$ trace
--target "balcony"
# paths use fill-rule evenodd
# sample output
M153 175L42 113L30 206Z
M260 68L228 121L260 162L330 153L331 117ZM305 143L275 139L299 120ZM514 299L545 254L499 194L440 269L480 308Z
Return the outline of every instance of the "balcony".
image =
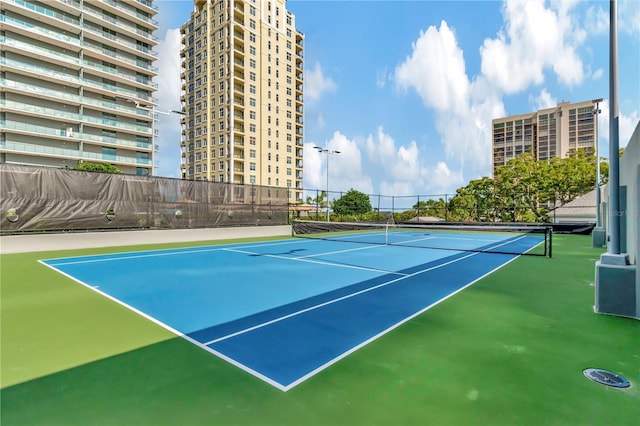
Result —
M52 27L58 28L62 31L67 31L71 32L76 31L80 24L79 20L43 6L24 0L3 0L3 6L10 10L16 11L23 15L31 15L36 14L36 20Z
M0 105L7 110L23 115L26 115L57 120L61 119L65 122L75 122L79 123L83 120L80 114L56 109L26 104L21 102L17 102L0 99Z
M0 36L0 44L4 50L9 51L23 55L28 52L30 57L38 56L47 58L49 62L62 66L77 70L80 68L80 59L76 56L69 55L57 50L49 49L2 36Z
M113 163L118 163L126 165L151 166L153 161L146 159L116 155L107 155L100 153L86 152L81 150L53 147L7 141L0 143L0 151L21 154L27 154L44 157L65 158L69 159L97 161Z
M234 18L244 21L244 5L243 1L235 1L234 4Z
M148 59L156 60L158 56L158 53L149 48L130 41L122 37L119 37L103 30L101 27L85 24L84 28L85 32L85 40L88 36L93 35L97 42L100 43L110 45L117 45L119 49L126 51L133 55L147 55Z
M123 130L138 133L138 134L151 137L152 133L151 127L127 123L116 120L100 117L82 115L82 120L86 126L94 126L100 128L100 129L105 128L112 130Z
M0 81L5 91L16 93L23 95L35 95L39 97L58 101L63 100L68 104L74 104L79 106L83 101L83 97L77 95L51 89L31 84L20 83L2 78L0 78Z
M146 90L150 90L157 89L158 85L157 83L153 83L150 78L143 78L139 76L123 72L115 68L105 66L99 63L88 60L84 60L82 64L86 66L85 72L89 71L93 74L103 78L111 79L119 81L129 85L136 86Z
M125 2L113 0L102 0L101 6L107 9L109 8L105 6L110 6L114 11L117 15L120 11L121 12L126 14L128 19L130 19L135 23L139 24L143 26L150 26L155 31L158 27L158 22L145 14L138 11L137 8L131 6Z
M73 51L78 52L80 48L80 41L79 36L71 36L47 29L41 27L10 16L0 15L0 23L2 23L5 30L9 30L25 36L31 38L35 35L40 36L42 41Z

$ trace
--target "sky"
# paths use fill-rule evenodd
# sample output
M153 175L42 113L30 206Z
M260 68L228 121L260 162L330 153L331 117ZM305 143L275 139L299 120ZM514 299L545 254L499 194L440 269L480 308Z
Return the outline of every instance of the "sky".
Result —
M353 190L387 196L452 194L471 180L491 175L491 119L509 115L529 113L564 101L575 102L604 98L599 116L599 156L609 157L609 1L557 0L456 1L415 0L411 1L368 1L288 0L286 8L296 16L296 28L304 34L304 189L315 191L327 188L327 160L329 164L329 191ZM618 71L619 147L625 147L640 119L640 0L618 0ZM160 112L180 108L180 26L189 19L194 0L157 0L159 28L157 98ZM159 114L157 128L159 132L156 175L180 178L180 134L179 115ZM341 153L329 155L317 152L316 146Z

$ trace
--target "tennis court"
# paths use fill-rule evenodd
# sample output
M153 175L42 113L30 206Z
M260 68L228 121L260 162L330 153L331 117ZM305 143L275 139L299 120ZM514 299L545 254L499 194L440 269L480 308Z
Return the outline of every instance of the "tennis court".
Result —
M140 314L283 391L290 389L365 345L525 253L541 254L547 251L547 237L531 232L507 233L450 231L438 234L418 228L395 229L391 240L389 227L345 230L344 226L330 238L323 227L317 239L297 238L275 241L134 252L41 260L44 264Z

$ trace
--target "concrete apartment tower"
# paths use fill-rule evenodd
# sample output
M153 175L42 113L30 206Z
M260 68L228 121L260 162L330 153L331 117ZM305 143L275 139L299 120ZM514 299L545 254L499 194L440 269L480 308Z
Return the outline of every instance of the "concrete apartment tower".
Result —
M115 1L111 0L1 0L0 8L0 162L61 168L72 168L79 162L111 163L127 174L153 175L155 101L153 97L156 85L151 81L158 71L152 66L158 55L154 52L157 6L150 0Z
M182 178L186 179L287 188L289 201L293 203L302 200L303 148L303 34L295 29L295 16L285 9L285 0L195 0L194 9L188 22L181 27L182 91L181 98L184 115L182 119L181 161Z
M554 107L543 109L533 113L505 117L492 120L493 137L492 150L493 154L492 161L494 175L497 167L504 165L510 160L527 151L531 151L537 160L545 160L555 157L565 158L580 147L594 153L596 149L597 125L596 106L592 100L577 103L561 102Z

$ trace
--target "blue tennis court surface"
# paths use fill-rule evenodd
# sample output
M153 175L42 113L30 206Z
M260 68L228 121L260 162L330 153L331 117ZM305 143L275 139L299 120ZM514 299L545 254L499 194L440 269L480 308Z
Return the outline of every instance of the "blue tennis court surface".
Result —
M288 390L357 349L514 259L517 255L414 248L385 245L369 245L319 240L293 239L279 241L125 253L46 260L42 263L126 306L282 390ZM494 241L481 240L475 244L485 245L519 244L524 251L541 243L541 237L522 236L508 239L496 236Z

